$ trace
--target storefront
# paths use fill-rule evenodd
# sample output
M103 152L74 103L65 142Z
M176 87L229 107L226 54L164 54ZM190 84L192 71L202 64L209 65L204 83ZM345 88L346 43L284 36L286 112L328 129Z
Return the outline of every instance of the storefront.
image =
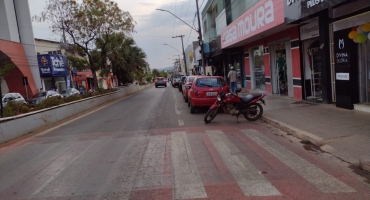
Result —
M335 86L333 76L333 67L332 62L333 58L333 54L331 45L333 36L331 27L332 20L331 18L332 8L345 2L348 0L331 0L319 1L305 0L297 1L289 0L284 2L284 6L285 24L289 25L294 24L299 25L300 37L299 45L301 58L301 65L302 98L316 102L330 103L335 101Z
M48 54L42 54L44 55L39 55L37 56L39 68L43 89L44 90L55 90L59 92L63 90L66 90L70 85L66 84L71 82L68 80L69 76L69 70L66 65L66 57L60 55Z
M240 74L242 82L241 86L246 87L249 89L262 90L271 93L289 96L298 99L302 99L301 76L299 46L299 32L297 26L285 26L283 13L285 0L264 0L257 3L222 31L222 48L228 52L229 64L233 66L238 70L240 69Z
M333 16L336 20L333 24L334 37L335 71L336 97L336 103L337 107L349 109L356 109L356 106L367 107L366 110L370 110L370 40L370 2L360 1L355 1L334 9L333 10Z
M210 52L208 60L208 65L212 66L212 74L210 75L221 76L225 78L226 78L227 75L225 70L226 62L225 55L221 48L221 38L219 35L216 39L211 41L209 45L210 45Z
M77 71L72 75L73 87L77 89L78 89L81 87L86 90L88 90L92 88L92 82L93 78L92 73L90 70L86 70L82 71Z
M268 37L256 41L244 46L244 50L247 52L245 57L247 76L247 82L248 88L267 91L267 92L280 95L288 96L298 100L302 100L302 94L300 60L298 36L298 27L295 26L290 28L268 36Z

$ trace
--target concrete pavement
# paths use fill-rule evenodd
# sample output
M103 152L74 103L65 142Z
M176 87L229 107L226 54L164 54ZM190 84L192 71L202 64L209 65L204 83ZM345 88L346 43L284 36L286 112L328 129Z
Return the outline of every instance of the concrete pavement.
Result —
M309 141L318 146L324 151L328 152L341 159L352 164L360 166L370 172L370 113L365 112L338 108L333 104L319 104L306 101L296 101L288 97L270 94L265 98L266 103L262 120L281 129L289 134L293 135L304 141ZM256 91L250 91L243 93L239 93L240 97Z

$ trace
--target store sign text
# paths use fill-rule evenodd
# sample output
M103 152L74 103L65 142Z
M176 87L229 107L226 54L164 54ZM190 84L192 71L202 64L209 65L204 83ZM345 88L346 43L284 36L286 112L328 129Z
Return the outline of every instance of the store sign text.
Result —
M300 32L301 40L304 40L319 36L319 26L318 22L312 22L312 23L305 25L300 28Z
M59 71L63 72L65 71L63 58L61 57L54 56L50 56L51 62L52 60L52 65L54 69L54 71Z
M336 73L336 80L350 80L349 73Z
M307 8L310 8L319 4L325 1L323 0L309 0L305 3L307 3ZM292 4L297 2L301 0L287 0L287 4L288 6L292 5Z
M284 19L283 13L275 13L275 10L281 9L275 7L283 6L283 4L274 4L274 0L268 0L257 4L251 8L244 14L230 25L221 33L221 38L222 48L232 44L242 39L250 37L275 26L279 25L280 21L283 23Z
M347 53L336 53L336 58L337 62L335 62L339 64L344 63L348 63L348 59L349 57Z

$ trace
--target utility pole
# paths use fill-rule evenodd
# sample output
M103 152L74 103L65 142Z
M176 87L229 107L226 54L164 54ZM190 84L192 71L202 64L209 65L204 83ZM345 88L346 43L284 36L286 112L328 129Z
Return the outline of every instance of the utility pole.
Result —
M196 0L197 11L198 25L199 42L199 45L201 50L202 62L203 70L205 73L205 61L203 47L202 35L201 28L200 18L199 11L198 0Z
M182 46L183 56L185 67L185 76L189 75L187 73L187 66L185 53L184 48L183 41L183 37L186 35L181 35L179 36L175 36L171 38L174 38L181 37Z

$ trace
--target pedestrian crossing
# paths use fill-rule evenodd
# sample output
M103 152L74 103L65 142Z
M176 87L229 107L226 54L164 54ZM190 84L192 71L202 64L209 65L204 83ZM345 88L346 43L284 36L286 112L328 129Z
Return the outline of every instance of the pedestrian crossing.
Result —
M209 139L229 171L245 197L278 197L283 195L265 176L239 149L222 130L205 130L202 134L209 138ZM262 134L258 131L253 129L244 129L238 131L261 147L301 177L302 180L297 181L297 183L304 180L308 182L315 188L323 193L327 193L331 194L338 193L353 193L357 191L352 187L337 179L284 147L273 140ZM205 186L209 183L204 183L197 169L197 163L196 163L189 144L188 134L185 132L171 132L171 156L173 169L174 183L173 197L176 199L209 198Z
M79 198L87 198L86 193L93 199L234 199L256 199L270 197L274 199L301 199L298 197L315 194L317 199L325 199L333 197L337 199L355 199L357 191L352 179L341 173L331 173L331 168L319 166L255 129L226 130L220 130L174 131L156 135L132 135L127 138L104 137L88 141L75 141L61 152L62 145L57 143L51 145L46 143L50 151L58 146L59 157L54 161L46 155L42 155L48 161L44 164L40 161L39 165L43 170L29 171L24 177L14 181L6 176L0 180L1 189L0 196L9 197L13 194L13 189L17 188L17 197L25 199L31 198L42 199L56 196L69 198L71 193ZM0 162L5 161L4 157L0 155ZM12 170L3 167L3 172ZM14 168L12 175L18 170ZM45 181L37 181L42 177ZM11 159L6 156L6 162Z

